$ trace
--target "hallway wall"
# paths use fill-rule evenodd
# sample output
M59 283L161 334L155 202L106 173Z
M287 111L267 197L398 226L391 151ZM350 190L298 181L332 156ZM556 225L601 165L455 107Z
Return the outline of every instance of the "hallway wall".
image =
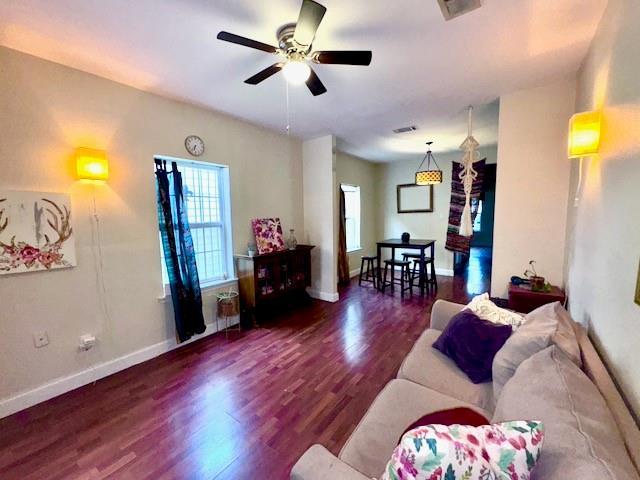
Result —
M640 2L633 0L610 0L587 57L579 73L575 111L602 110L603 122L600 154L583 159L582 187L578 190L580 160L571 160L571 199L568 209L568 254L566 275L571 313L576 320L586 325L636 414L640 416L640 307L633 300L640 267L640 193L640 56L637 49L640 44Z
M553 284L562 286L565 255L566 212L571 164L567 158L567 124L574 110L575 94L575 80L572 78L558 81L542 87L512 93L501 96L498 148L498 157L492 281L492 296L506 298L510 276L522 275L530 260L534 259L539 273Z
M336 154L336 170L337 186L343 183L356 185L360 187L361 203L361 249L348 254L350 271L360 270L361 255L375 255L379 229L378 224L380 203L379 205L378 171L381 167L380 164L373 163L339 151Z

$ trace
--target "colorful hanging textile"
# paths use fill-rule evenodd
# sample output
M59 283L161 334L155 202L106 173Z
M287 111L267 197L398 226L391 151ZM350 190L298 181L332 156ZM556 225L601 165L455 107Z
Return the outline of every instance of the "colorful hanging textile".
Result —
M339 186L339 197L340 201L339 208L339 222L338 245L338 282L344 284L350 282L349 261L347 252L346 231L346 205L345 194L342 188Z
M473 184L477 176L477 172L474 168L474 164L478 159L477 149L479 144L472 134L473 124L473 107L469 105L468 112L468 136L460 146L460 149L464 151L464 154L462 162L463 168L459 175L459 177L463 185L465 196L465 204L461 216L459 231L459 235L466 237L472 237L473 233L473 224L471 212L472 207L471 202L471 193Z
M155 164L158 217L166 269L170 283L171 299L173 304L177 339L180 343L187 340L195 334L203 333L206 328L203 316L201 293L193 243L188 220L183 194L183 186L181 174L178 170L176 162L172 162L172 171L167 171L165 161L156 159Z
M445 248L451 251L461 253L468 255L470 248L472 236L466 236L460 235L460 227L463 211L467 202L467 197L461 175L464 171L465 166L457 162L452 162L452 176L451 191L450 210ZM482 192L486 159L471 164L476 175L472 182L469 194L470 216L472 224L475 219L479 198Z

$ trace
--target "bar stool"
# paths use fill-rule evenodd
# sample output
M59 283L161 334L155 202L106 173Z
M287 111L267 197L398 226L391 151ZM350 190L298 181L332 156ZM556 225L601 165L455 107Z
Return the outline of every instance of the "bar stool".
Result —
M361 267L359 277L359 286L361 286L363 282L372 282L375 289L376 285L377 271L375 264L377 257L373 256L361 256Z
M433 262L434 262L433 258L429 257L425 257L423 263L419 258L414 260L413 270L411 276L411 283L413 284L418 277L419 281L422 277L425 288L431 286L433 286L436 292L438 290L437 281ZM430 269L426 268L430 266Z
M391 259L389 260L385 260L384 277L383 275L382 291L384 292L386 287L390 285L392 292L394 289L394 285L399 284L401 288L401 297L404 298L404 294L407 289L412 296L412 284L410 268L410 262ZM400 278L395 278L395 267L400 267L401 273ZM391 267L391 279L387 281L387 275L389 267Z
M404 262L405 261L410 261L414 259L420 259L421 255L420 253L406 253L406 252L402 254Z

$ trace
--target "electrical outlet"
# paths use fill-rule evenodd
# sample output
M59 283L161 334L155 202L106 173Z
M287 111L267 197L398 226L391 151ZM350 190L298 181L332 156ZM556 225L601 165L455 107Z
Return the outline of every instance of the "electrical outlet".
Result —
M94 347L97 341L96 337L94 335L90 334L85 334L80 337L80 341L79 348L80 350L85 351L89 350Z
M33 340L35 349L36 348L40 348L48 345L49 344L49 340L48 335L46 331L40 331L42 332L37 332L33 334Z

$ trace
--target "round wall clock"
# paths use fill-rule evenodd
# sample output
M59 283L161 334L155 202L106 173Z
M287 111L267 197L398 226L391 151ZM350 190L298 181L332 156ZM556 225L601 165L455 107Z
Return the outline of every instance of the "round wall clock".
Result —
M203 140L199 137L195 135L191 135L185 138L185 148L191 155L196 156L200 156L204 153L205 147Z

